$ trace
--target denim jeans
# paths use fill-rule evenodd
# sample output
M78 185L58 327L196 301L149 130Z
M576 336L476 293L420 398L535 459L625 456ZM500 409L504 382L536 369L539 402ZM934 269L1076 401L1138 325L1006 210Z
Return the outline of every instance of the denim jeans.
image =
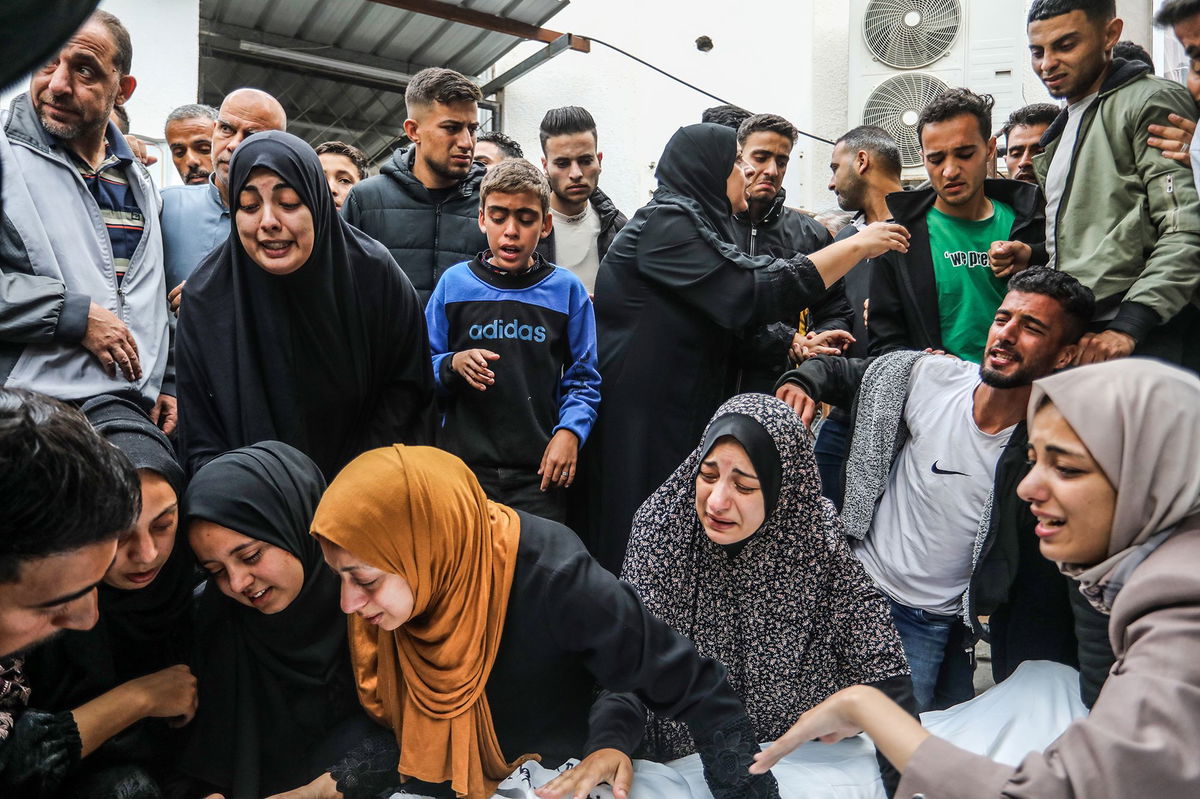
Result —
M957 616L935 614L906 606L889 599L892 618L901 637L903 647L911 669L914 694L918 712L943 709L968 700L974 697L973 675L975 658L966 649L971 639L970 632Z
M844 492L843 480L844 476L843 467L848 454L850 431L849 423L835 415L831 415L824 420L814 446L814 452L822 487L822 495L831 500L837 509L841 510Z

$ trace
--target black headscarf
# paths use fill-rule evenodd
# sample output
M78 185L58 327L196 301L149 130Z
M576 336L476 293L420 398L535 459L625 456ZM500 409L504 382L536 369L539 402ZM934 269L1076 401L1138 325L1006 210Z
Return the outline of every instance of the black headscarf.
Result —
M129 680L188 660L191 630L190 608L192 589L196 583L194 563L186 544L177 537L171 554L152 583L135 590L116 589L102 583L98 589L99 620L91 630L66 632L32 652L25 669L33 688L33 701L36 708L54 711L71 709ZM124 452L136 469L153 471L167 480L181 501L185 484L184 475L168 439L134 403L112 396L100 396L85 403L81 409L98 432Z
M726 194L726 183L737 157L737 133L728 127L709 123L702 123L679 128L666 145L655 172L658 183L657 200L668 194L691 201L688 205L700 215L697 221L701 226L709 229L721 240L732 243L734 236L732 209Z
M743 447L755 469L764 498L765 513L764 518L769 518L777 505L783 471L779 452L772 437L758 420L743 413L729 413L713 419L708 428L700 448L701 460L708 455L722 437L731 437Z
M760 394L744 394L730 399L718 409L699 446L637 511L621 576L632 584L653 614L694 642L701 654L722 661L755 726L758 740L775 740L803 712L847 685L874 682L909 672L902 648L884 601L850 548L833 506L822 497L812 448L800 418L780 400ZM747 451L763 487L765 510L763 525L738 548L721 547L706 536L696 511L696 476L702 459L721 436L733 436ZM646 742L656 757L679 758L694 750L685 726L654 715L649 721Z
M283 549L299 559L304 569L304 586L287 608L269 616L223 595L211 579L206 587L198 611L195 671L199 682L199 709L181 766L186 773L222 789L229 799L252 799L294 788L318 775L305 773L305 756L355 704L346 639L346 622L338 604L339 582L325 564L317 540L309 534L309 525L326 484L315 464L306 455L281 442L265 442L224 454L206 464L193 478L184 501L185 524L204 519Z
M425 443L433 409L432 374L424 317L414 288L383 246L342 220L337 214L317 155L309 145L288 133L270 131L252 135L237 149L230 165L231 234L224 244L208 256L187 284L181 309L178 340L181 442L187 467L193 471L218 453L264 440L284 440L312 458L328 479L362 451L390 443ZM246 254L237 233L238 197L256 167L270 169L296 191L313 218L314 246L308 262L288 275L271 275Z

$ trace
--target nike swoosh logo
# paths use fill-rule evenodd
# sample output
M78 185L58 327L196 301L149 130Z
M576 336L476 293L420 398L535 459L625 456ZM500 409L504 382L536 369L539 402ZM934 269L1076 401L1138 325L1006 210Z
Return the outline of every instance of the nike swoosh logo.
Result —
M968 474L963 472L939 469L938 463L936 459L930 470L935 474L944 475L952 475L969 476Z

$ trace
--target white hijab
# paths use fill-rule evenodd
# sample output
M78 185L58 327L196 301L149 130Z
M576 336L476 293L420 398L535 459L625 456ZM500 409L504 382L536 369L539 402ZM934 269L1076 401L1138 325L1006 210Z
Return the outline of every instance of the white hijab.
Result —
M1181 521L1200 512L1200 380L1193 373L1151 359L1127 358L1073 369L1034 382L1028 412L1030 426L1038 409L1047 397L1078 435L1116 490L1116 502L1107 559L1093 566L1059 563L1060 570L1081 582L1081 590L1093 604L1106 613L1129 572L1167 538Z

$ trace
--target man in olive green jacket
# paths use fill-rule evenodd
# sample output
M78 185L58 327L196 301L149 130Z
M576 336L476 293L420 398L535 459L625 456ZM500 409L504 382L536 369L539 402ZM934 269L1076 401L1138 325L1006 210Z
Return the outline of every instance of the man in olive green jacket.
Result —
M1200 284L1200 198L1188 165L1166 158L1147 143L1147 126L1164 121L1171 112L1195 120L1197 105L1182 85L1149 74L1146 65L1111 58L1110 50L1123 30L1112 3L1101 0L1037 0L1030 9L1028 33L1034 69L1052 94L1069 104L1042 140L1046 151L1035 159L1035 170L1047 196L1047 245L1055 265L1094 290L1098 314L1078 363L1090 363L1137 353L1181 362L1200 313L1193 304Z

